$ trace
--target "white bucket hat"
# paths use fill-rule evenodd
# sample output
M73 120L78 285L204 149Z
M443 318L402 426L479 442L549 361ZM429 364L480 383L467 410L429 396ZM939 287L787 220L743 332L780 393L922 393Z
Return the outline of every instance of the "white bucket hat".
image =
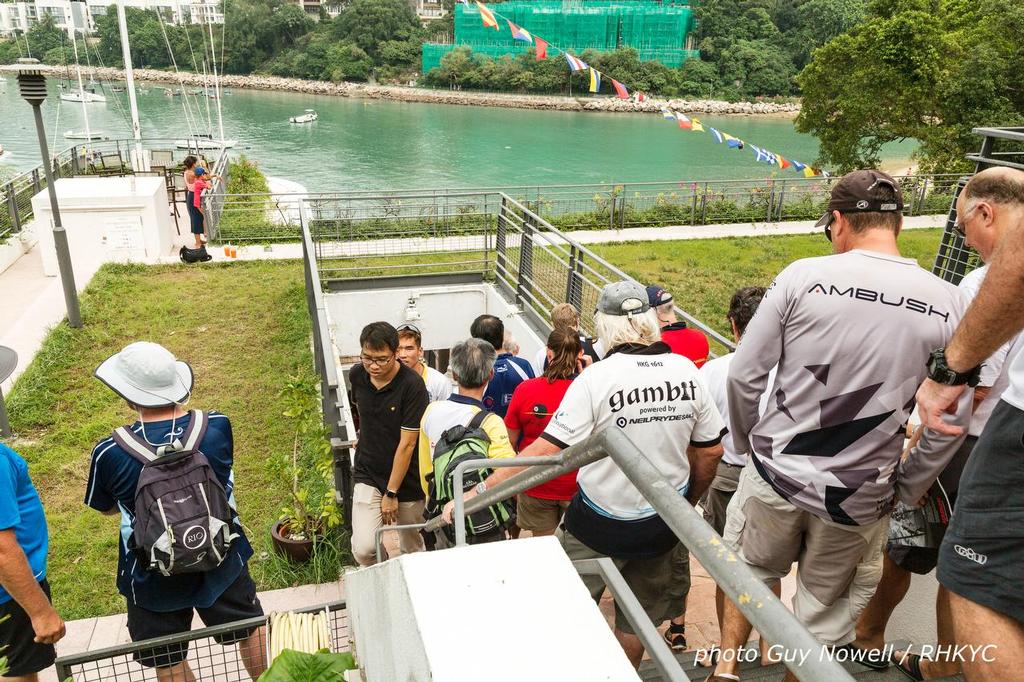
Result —
M106 360L95 370L95 376L125 400L140 407L152 408L184 403L190 395L193 384L193 371L187 363L176 360L173 354L161 345L150 342L134 342Z

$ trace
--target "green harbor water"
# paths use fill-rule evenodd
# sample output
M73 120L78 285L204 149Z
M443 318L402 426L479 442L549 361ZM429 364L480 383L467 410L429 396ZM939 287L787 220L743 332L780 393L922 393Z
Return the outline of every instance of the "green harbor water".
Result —
M477 187L615 182L674 181L799 177L798 173L755 161L752 150L731 150L707 133L685 131L658 115L561 112L413 103L233 89L221 99L226 139L239 140L234 150L256 160L268 175L295 180L314 192L365 189ZM216 101L189 95L187 116L182 97L166 97L163 86L148 84L138 98L144 138L182 138L195 128L217 135ZM796 133L790 119L742 116L701 116L702 123L790 158L810 164L817 155L817 139ZM19 98L13 76L0 83L0 143L8 152L0 162L25 171L41 163L29 105ZM57 81L50 78L50 98L42 107L51 148L62 149L72 145L63 132L84 129L82 104L59 101ZM127 94L113 93L105 83L106 103L87 104L91 129L113 138L129 138ZM306 125L290 124L287 118L315 108L320 120ZM914 147L906 144L889 147L886 157L893 160L906 159Z

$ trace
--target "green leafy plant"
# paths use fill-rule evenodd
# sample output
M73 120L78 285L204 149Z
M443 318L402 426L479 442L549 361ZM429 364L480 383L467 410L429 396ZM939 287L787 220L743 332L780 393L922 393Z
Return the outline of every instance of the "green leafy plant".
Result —
M294 424L293 445L290 460L282 466L279 459L273 463L290 481L290 505L283 506L280 520L284 522L282 529L293 540L316 539L325 531L341 524L341 514L336 501L332 481L333 463L331 450L320 415L317 389L314 378L292 376L281 393L286 406L282 414Z
M344 672L358 668L352 653L333 653L323 650L315 654L304 653L288 649L277 655L270 667L258 678L258 682L292 682L299 680L306 682L336 682L344 679Z

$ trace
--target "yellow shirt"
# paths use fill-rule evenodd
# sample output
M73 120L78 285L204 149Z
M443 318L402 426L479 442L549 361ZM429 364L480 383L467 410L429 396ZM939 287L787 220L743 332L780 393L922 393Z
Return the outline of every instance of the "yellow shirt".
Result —
M418 446L418 459L420 479L424 494L428 493L426 476L433 472L433 453L436 444L447 429L459 425L466 425L481 408L476 401L454 393L449 399L429 404L422 418ZM491 413L483 422L482 427L490 440L489 457L497 459L515 456L504 422L498 415Z

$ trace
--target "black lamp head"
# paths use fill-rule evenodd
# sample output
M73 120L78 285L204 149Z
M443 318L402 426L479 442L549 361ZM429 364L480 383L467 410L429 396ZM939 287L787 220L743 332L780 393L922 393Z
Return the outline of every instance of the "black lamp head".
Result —
M46 79L40 66L39 60L32 58L19 58L14 66L13 70L17 75L20 95L33 106L39 106L47 99Z

